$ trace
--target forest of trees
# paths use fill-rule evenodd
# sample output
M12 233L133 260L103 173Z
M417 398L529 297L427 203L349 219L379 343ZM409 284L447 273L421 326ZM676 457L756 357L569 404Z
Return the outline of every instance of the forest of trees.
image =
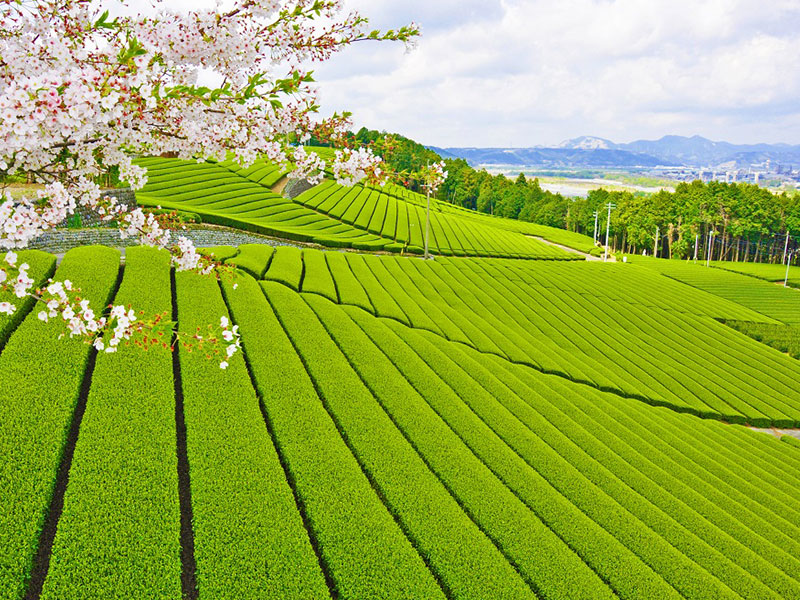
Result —
M586 198L570 198L542 189L537 179L524 177L511 178L473 169L464 159L444 159L449 176L437 193L438 199L486 213L570 230L594 236L595 211L599 212L597 239L604 242L608 202L616 206L611 212L609 245L616 251L653 254L673 258L691 258L697 242L697 256L714 260L747 260L759 262L781 262L788 237L790 251L794 250L795 263L800 257L800 192L775 194L754 184L711 182L678 183L674 192L663 191L653 194L593 189ZM403 175L403 183L412 190L420 191L413 173L430 161L442 160L437 154L421 145L404 137L362 128L354 137L355 143L369 145L382 155L392 170Z

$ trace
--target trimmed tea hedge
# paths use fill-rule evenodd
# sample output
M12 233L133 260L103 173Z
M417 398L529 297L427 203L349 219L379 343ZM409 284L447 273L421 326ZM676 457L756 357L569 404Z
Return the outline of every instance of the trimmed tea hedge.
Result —
M253 376L278 448L283 458L338 596L352 598L445 598L433 576L383 504L340 435L333 421L324 409L303 364L270 305L254 281L243 277L235 290L226 285L226 293L233 318L240 326ZM287 289L279 284L265 283L267 289Z
M180 511L177 493L177 465L175 447L175 402L171 351L156 344L146 352L134 347L121 347L117 353L99 353L69 475L69 481L42 598L95 598L105 596L111 589L119 597L181 598ZM134 305L148 316L171 311L170 258L168 253L145 247L134 247L127 250L124 279L114 300L115 304Z

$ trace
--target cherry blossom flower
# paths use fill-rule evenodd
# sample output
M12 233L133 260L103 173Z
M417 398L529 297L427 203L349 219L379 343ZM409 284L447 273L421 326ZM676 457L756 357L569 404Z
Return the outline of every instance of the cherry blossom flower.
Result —
M411 46L420 29L415 24L386 32L366 31L367 20L355 12L344 14L341 0L234 0L231 7L175 12L165 2L154 16L113 17L96 2L77 0L0 0L2 27L0 35L0 177L26 175L45 185L35 195L15 200L7 192L0 196L0 249L23 249L37 236L61 223L79 207L86 207L139 243L170 250L175 269L213 273L218 266L199 255L191 242L182 236L174 243L169 228L139 208L125 206L102 193L95 180L114 167L134 191L147 182L146 169L133 163L134 156L171 154L184 159L225 159L231 154L245 167L262 155L277 163L295 162L295 176L320 181L327 166L319 157L289 143L324 132L335 140L349 125L345 114L315 123L318 100L311 73L296 66L306 61L323 61L350 44L365 40L399 40ZM37 291L25 264L17 266L15 252L8 252L0 269L0 289L12 289L17 298L32 297L47 307L37 314L43 321L57 316L65 322L69 335L86 337L98 351L113 352L136 331L159 326L164 320L149 319L146 326L131 312L115 305L105 318L75 300L78 296L66 283L53 282ZM374 181L380 176L379 159L367 151L338 153L331 169L338 180L350 185L364 179ZM237 328L221 327L228 358L240 347ZM222 81L216 89L198 85L202 73ZM0 312L11 315L18 307L3 301Z

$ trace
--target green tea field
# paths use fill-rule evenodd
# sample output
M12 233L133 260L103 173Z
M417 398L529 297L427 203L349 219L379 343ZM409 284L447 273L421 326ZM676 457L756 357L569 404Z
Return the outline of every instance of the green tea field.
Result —
M198 214L205 222L235 227L284 238L332 247L356 248L361 250L423 253L425 230L425 197L391 185L386 189L362 186L344 187L328 180L301 194L293 200L281 197L270 189L283 173L270 163L258 162L248 169L241 169L232 161L214 164L159 158L140 159L139 164L148 168L148 184L137 196L138 204L183 210ZM561 259L574 259L579 257L533 239L532 235L542 235L542 227L484 216L434 200L431 211L429 245L432 253L447 256L478 256ZM571 247L592 245L591 239L573 233ZM557 236L570 233L550 228L544 228Z
M7 384L0 394L0 598L400 599L800 598L800 444L744 427L800 427L800 362L724 324L729 321L776 327L800 309L797 295L780 306L707 282L634 264L444 257L428 262L414 257L247 245L209 250L239 268L233 281L171 271L167 253L130 247L122 264L118 250L94 246L69 251L56 270L55 257L34 250L21 253L36 278L71 279L93 303L129 303L149 313L167 312L185 332L227 316L241 329L243 348L223 371L197 352L125 347L115 354L99 354L78 340L58 340L59 323L42 323L28 305L15 321L0 315L0 376ZM265 191L255 203L274 201Z
M0 0L0 600L800 600L800 120L793 117L800 102L799 1L393 2L389 0L219 0L210 1Z

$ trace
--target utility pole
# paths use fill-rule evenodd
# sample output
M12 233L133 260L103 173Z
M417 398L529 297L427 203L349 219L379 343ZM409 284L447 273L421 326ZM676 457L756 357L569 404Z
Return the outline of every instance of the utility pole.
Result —
M425 243L424 252L424 259L429 259L429 240L430 218L430 191L428 186L426 186L427 195L426 216Z
M709 231L709 233L708 240L709 238L707 257L707 262L706 266L709 267L713 249L713 237L715 233L714 231Z
M593 214L594 218L594 227L593 240L596 245L597 239L597 231L598 223L599 211L595 210Z
M607 205L608 213L607 222L607 226L605 244L604 262L607 262L609 250L609 243L610 221L610 217L612 209L616 208L616 205L610 202Z
M785 246L783 254L782 263L783 264L786 262L787 254L789 239L789 232L787 228Z
M657 226L655 237L654 252L654 257L658 259L659 242L660 226Z
M788 255L788 259L786 262L786 271L784 283L784 287L787 287L788 283L788 279L789 275L792 256L793 252Z
M696 238L694 250L694 263L698 262L697 261L698 255L699 237L699 233L696 233Z
M426 221L424 253L424 259L426 260L430 258L429 253L429 240L430 218L430 185L428 182L425 187L426 187L426 195L427 199L426 212Z

